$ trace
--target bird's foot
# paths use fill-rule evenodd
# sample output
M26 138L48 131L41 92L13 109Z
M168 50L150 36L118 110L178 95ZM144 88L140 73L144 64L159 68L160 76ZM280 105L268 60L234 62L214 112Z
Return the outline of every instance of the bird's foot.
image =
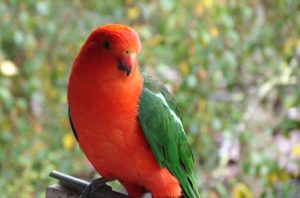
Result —
M102 178L98 178L94 180L93 180L84 190L80 196L80 198L88 198L97 197L97 194L102 190L100 189L106 188L110 189L112 188L105 183L108 182L115 180L114 179Z

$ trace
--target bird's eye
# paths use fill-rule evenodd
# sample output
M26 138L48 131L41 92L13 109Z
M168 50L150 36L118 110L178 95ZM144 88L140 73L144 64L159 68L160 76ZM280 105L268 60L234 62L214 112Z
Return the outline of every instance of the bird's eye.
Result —
M102 45L104 49L109 49L110 47L110 42L106 40L104 41L103 41Z

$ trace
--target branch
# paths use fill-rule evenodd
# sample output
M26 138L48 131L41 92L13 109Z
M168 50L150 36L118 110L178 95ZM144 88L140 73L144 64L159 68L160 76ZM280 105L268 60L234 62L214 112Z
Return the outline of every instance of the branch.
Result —
M71 198L80 197L85 188L91 183L88 182L57 171L52 171L49 176L58 180L58 184L48 186L46 194L46 198ZM128 196L115 191L113 191L111 187L107 185L103 185L105 186L99 188L92 197L99 198L109 197L114 198L128 198Z

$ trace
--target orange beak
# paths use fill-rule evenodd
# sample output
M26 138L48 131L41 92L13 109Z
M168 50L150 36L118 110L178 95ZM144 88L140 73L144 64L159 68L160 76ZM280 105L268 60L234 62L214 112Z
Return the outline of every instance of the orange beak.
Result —
M136 53L131 53L127 54L123 55L123 56L119 61L118 69L125 72L127 76L129 76L131 72L137 61L137 58Z

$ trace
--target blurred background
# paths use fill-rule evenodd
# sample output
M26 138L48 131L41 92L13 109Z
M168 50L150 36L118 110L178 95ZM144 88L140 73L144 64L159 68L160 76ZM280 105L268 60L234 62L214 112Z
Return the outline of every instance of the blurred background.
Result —
M202 197L206 198L300 197L300 40L300 1L286 0L225 0L145 1L122 0L112 1L91 0L83 1L2 0L0 4L0 185L1 197L44 197L47 185L57 182L47 176L54 169L89 180L98 177L80 150L73 136L68 121L66 94L67 80L72 62L90 31L95 27L109 23L120 23L132 26L140 35L143 47L139 60L142 70L155 76L165 83L174 95L182 112L183 121L195 158L195 173ZM117 183L112 183L117 190L121 190Z

